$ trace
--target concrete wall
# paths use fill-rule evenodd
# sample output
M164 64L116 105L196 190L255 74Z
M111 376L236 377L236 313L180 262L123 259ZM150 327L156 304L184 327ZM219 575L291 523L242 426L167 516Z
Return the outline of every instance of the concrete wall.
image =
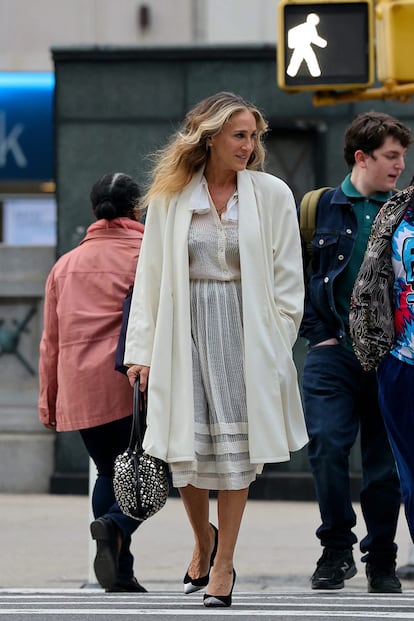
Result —
M0 246L0 492L24 492L41 493L48 492L50 487L50 478L54 470L55 454L55 434L46 430L40 425L37 415L38 380L37 372L38 358L38 349L42 326L43 295L45 279L55 259L55 250L49 247L14 247Z

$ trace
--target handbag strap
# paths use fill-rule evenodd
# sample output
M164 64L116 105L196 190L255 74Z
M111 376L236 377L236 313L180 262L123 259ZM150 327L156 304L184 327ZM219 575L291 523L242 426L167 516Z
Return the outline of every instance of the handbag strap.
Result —
M142 449L142 443L146 428L147 400L147 389L143 392L139 390L139 375L133 387L133 417L130 440L129 445L129 449L133 450L137 449Z

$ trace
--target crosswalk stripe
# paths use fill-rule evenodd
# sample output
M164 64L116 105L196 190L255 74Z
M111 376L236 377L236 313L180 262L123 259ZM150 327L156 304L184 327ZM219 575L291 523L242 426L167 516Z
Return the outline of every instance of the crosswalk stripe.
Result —
M136 608L120 610L116 608L96 609L91 608L71 609L66 610L61 608L49 609L44 608L23 610L16 608L10 608L0 610L0 618L9 615L41 615L45 616L52 615L86 615L105 615L113 617L129 615L158 616L162 618L188 616L199 616L212 615L212 610L200 608L200 610L176 609L144 609ZM413 619L413 612L371 611L353 611L345 609L334 611L329 611L328 616L326 610L315 610L309 611L285 609L277 610L254 610L254 617L295 617L324 618L331 617L370 619L392 619L396 620ZM252 611L233 608L226 609L226 616L245 617L252 617ZM220 610L215 610L217 615Z
M163 591L140 594L108 594L100 589L70 589L66 590L40 589L0 589L0 621L11 621L14 616L21 618L25 617L58 619L68 616L92 619L105 616L110 619L129 617L135 621L140 618L151 616L155 618L177 620L188 617L199 618L209 615L213 619L226 617L257 619L264 617L278 619L315 619L325 621L336 618L347 619L374 620L391 619L401 621L414 618L414 591L406 591L400 595L357 593L348 592L332 593L273 592L265 591L258 592L238 591L233 596L233 604L231 608L213 610L204 607L202 601L202 593L188 596L176 591Z

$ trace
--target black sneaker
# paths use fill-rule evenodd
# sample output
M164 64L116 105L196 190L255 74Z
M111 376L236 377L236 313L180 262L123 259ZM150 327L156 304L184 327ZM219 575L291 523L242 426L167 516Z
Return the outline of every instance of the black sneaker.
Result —
M345 549L341 550L330 548L324 548L323 554L317 562L317 566L315 571L311 578L311 583L312 589L340 589L344 588L344 580L352 578L357 572L351 549Z
M368 593L401 593L402 591L401 583L396 574L395 563L393 563L386 565L380 565L366 562L366 573L368 581Z

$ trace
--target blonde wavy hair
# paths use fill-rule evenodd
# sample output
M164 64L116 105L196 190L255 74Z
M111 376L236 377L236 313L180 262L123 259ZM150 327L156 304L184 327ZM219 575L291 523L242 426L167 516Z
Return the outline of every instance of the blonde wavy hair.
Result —
M208 139L220 132L227 121L236 113L246 110L252 113L256 120L257 132L254 149L247 165L248 169L263 169L266 152L262 142L264 135L268 128L267 123L259 110L253 104L230 92L219 92L201 101L191 110L187 114L181 127L172 137L167 145L155 153L152 157L155 163L152 171L150 187L143 199L143 207L148 206L149 202L156 196L163 196L168 199L181 190L189 183L194 173L204 166L209 156L209 150L207 146Z

